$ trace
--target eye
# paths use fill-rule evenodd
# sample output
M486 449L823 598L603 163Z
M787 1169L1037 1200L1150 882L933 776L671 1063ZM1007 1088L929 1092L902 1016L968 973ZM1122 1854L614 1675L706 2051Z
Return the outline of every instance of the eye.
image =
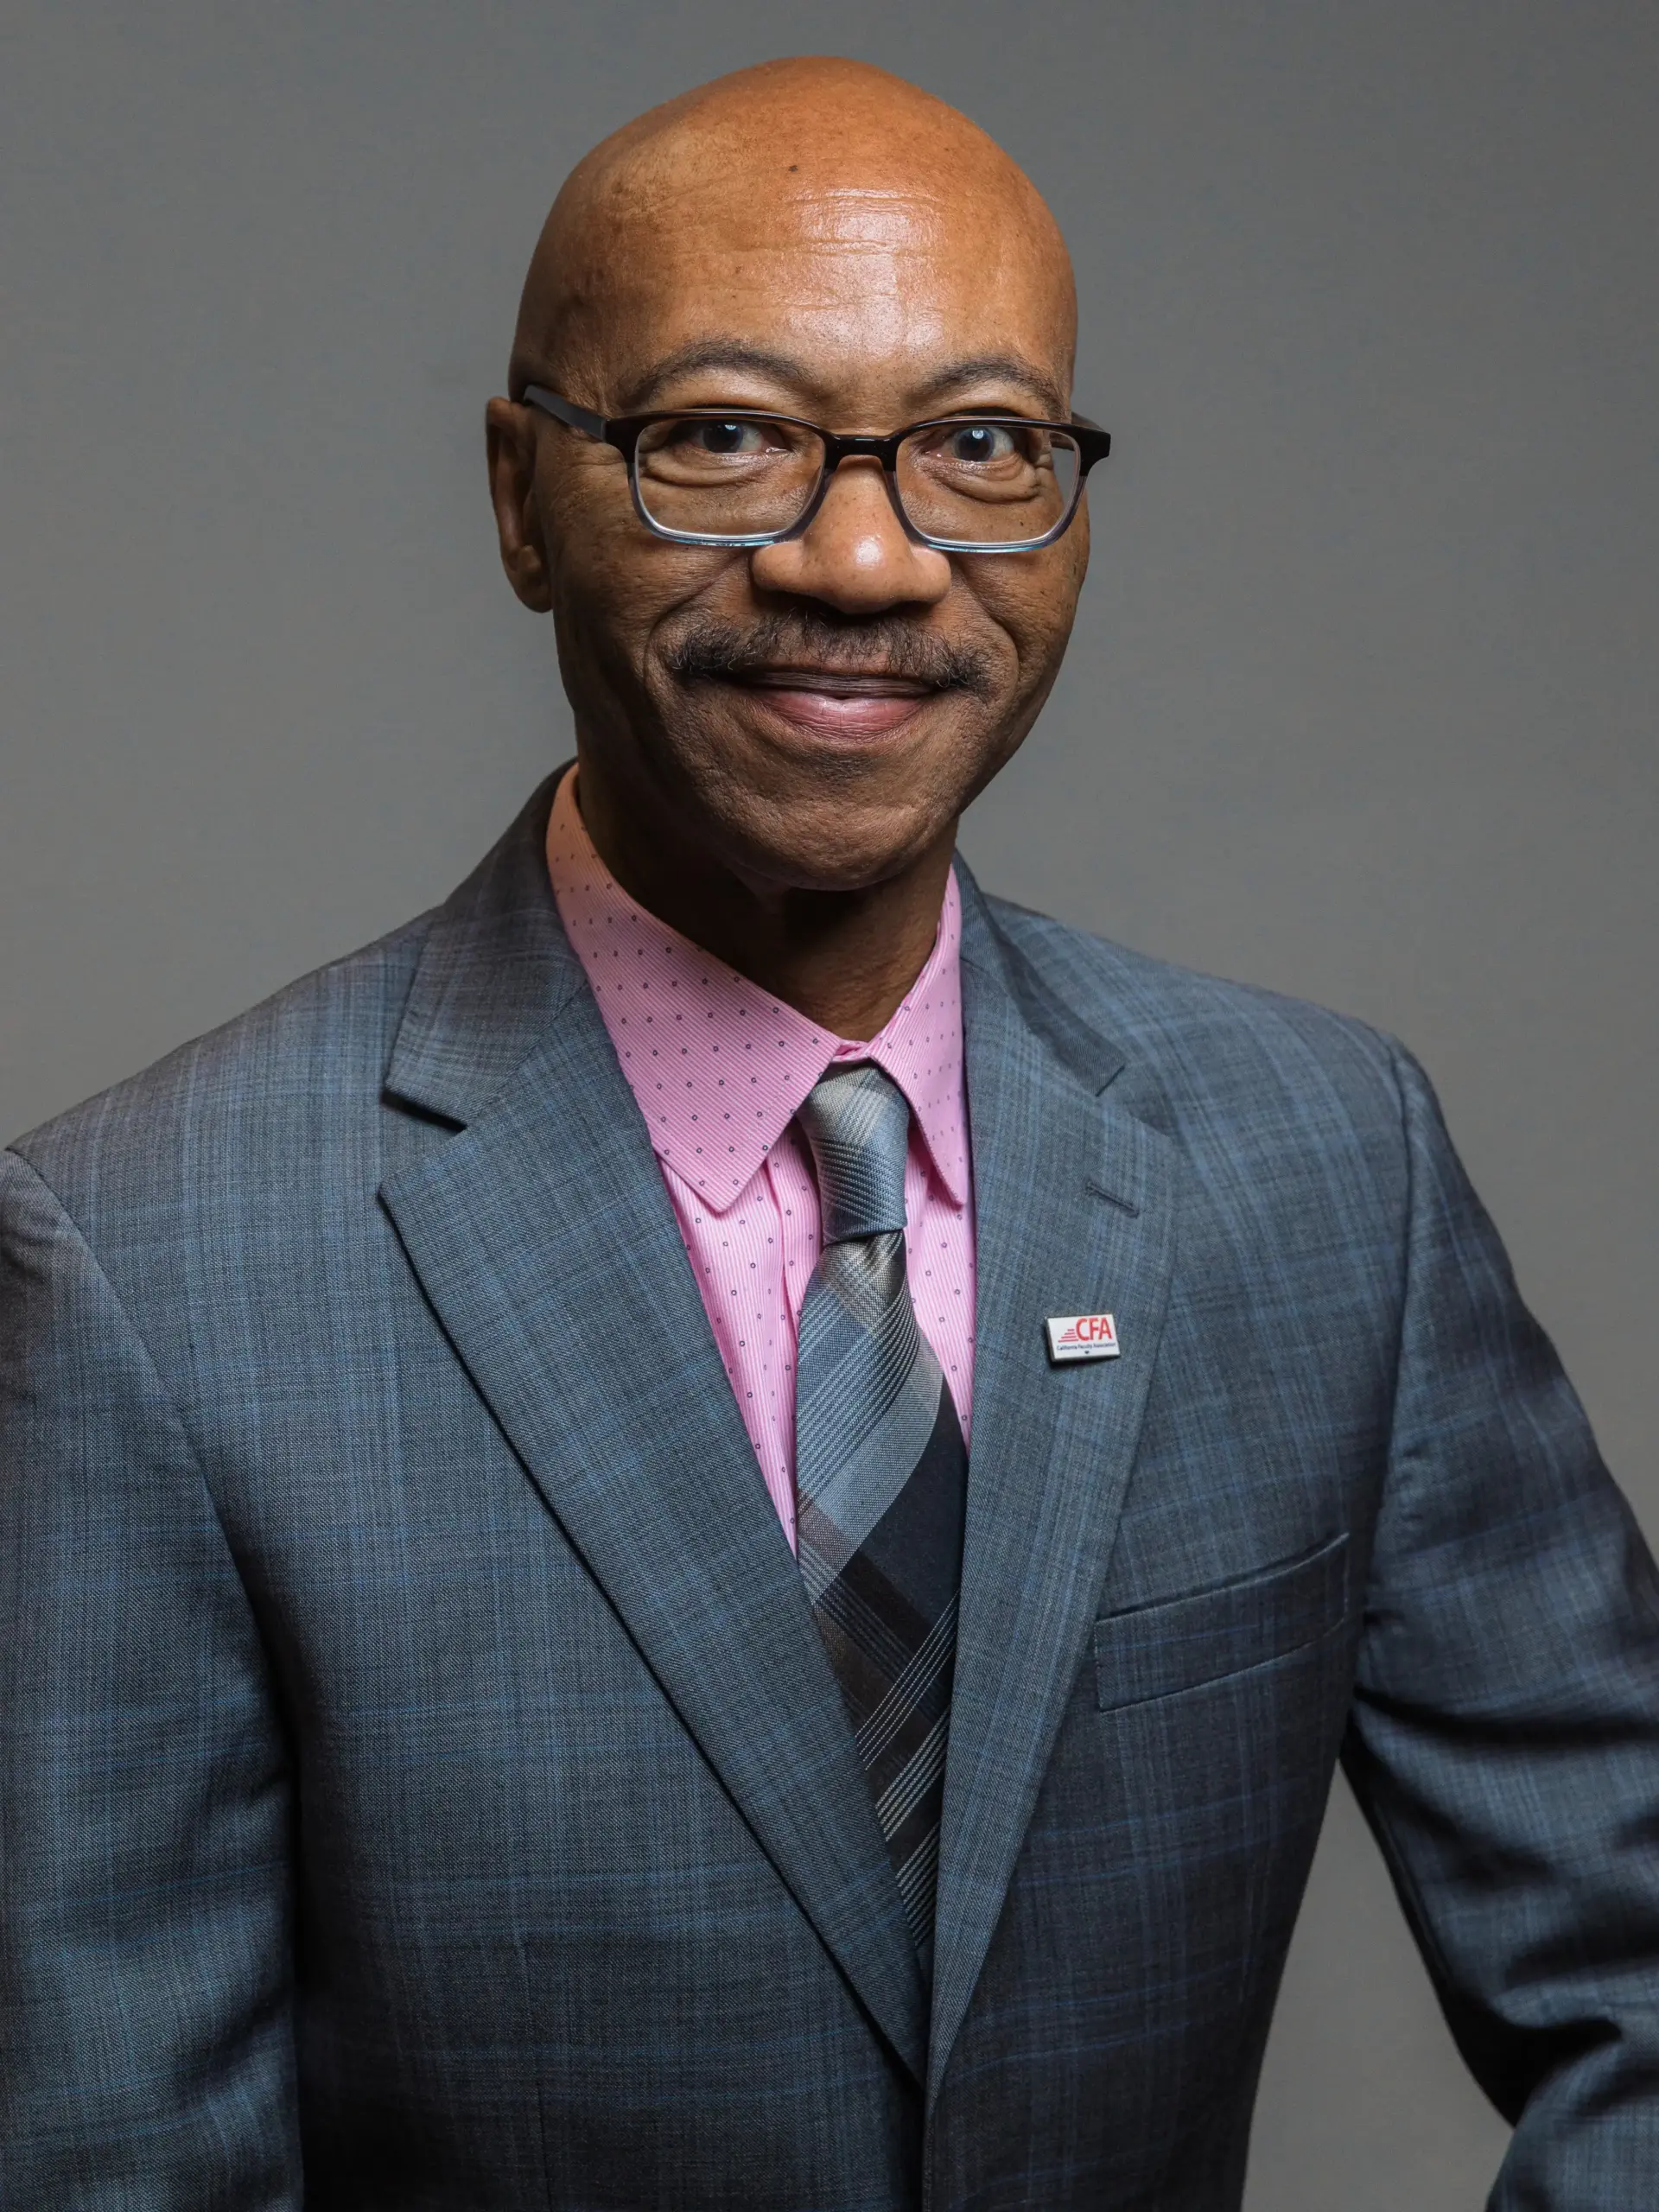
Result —
M766 442L760 425L753 422L734 419L728 421L708 420L688 421L681 425L677 442L698 452L718 456L746 456L764 451Z
M1004 426L988 423L967 423L950 432L944 448L945 458L957 464L983 466L1008 459L1014 451L1013 436Z

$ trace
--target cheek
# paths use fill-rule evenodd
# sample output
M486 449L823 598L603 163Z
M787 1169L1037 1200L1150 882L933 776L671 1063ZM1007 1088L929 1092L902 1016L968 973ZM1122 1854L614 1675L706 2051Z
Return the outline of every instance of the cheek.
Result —
M613 499L591 497L563 500L555 511L550 536L556 551L556 575L564 593L587 607L626 603L630 569L639 565L639 526L630 511Z
M1041 555L1020 556L1006 563L988 560L984 575L976 580L976 594L988 616L1009 639L1019 665L1018 685L1022 693L1051 680L1070 636L1086 563L1086 543L1080 561L1069 544L1069 537Z
M624 659L638 671L652 630L698 588L695 559L648 536L628 508L619 515L611 503L593 502L582 512L566 508L550 535L554 597L570 648L589 660Z

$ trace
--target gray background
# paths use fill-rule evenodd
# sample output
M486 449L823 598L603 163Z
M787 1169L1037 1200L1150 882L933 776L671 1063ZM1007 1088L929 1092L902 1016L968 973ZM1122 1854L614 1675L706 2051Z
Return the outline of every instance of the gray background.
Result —
M496 565L481 464L481 403L499 385L522 266L551 190L597 135L686 84L771 53L833 49L877 58L962 105L1029 167L1071 239L1084 303L1079 404L1118 435L1094 495L1096 563L1067 671L1037 736L967 825L965 849L994 887L1162 954L1341 1005L1404 1034L1436 1074L1462 1146L1650 1531L1659 1530L1649 1407L1656 1265L1656 658L1659 12L1649 0L1039 5L381 3L22 6L9 0L0 22L3 165L3 779L0 793L0 1132L10 1135L442 895L569 742L548 633L512 601ZM1291 1964L1256 2129L1252 2212L1478 2205L1504 2133L1459 2069L1358 1816L1339 1791Z

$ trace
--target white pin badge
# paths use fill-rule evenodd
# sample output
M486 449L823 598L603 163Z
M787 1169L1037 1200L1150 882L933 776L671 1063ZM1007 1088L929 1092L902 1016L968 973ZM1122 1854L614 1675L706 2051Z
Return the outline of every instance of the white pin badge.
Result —
M1056 1363L1117 1357L1122 1350L1114 1316L1109 1313L1048 1318L1046 1325L1050 1357Z

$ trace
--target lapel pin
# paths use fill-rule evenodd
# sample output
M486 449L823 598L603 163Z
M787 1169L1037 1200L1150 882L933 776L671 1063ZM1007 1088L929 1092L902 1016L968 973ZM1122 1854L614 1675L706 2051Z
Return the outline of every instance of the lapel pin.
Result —
M1117 1357L1121 1350L1115 1318L1109 1313L1049 1318L1046 1323L1050 1359L1055 1363Z

